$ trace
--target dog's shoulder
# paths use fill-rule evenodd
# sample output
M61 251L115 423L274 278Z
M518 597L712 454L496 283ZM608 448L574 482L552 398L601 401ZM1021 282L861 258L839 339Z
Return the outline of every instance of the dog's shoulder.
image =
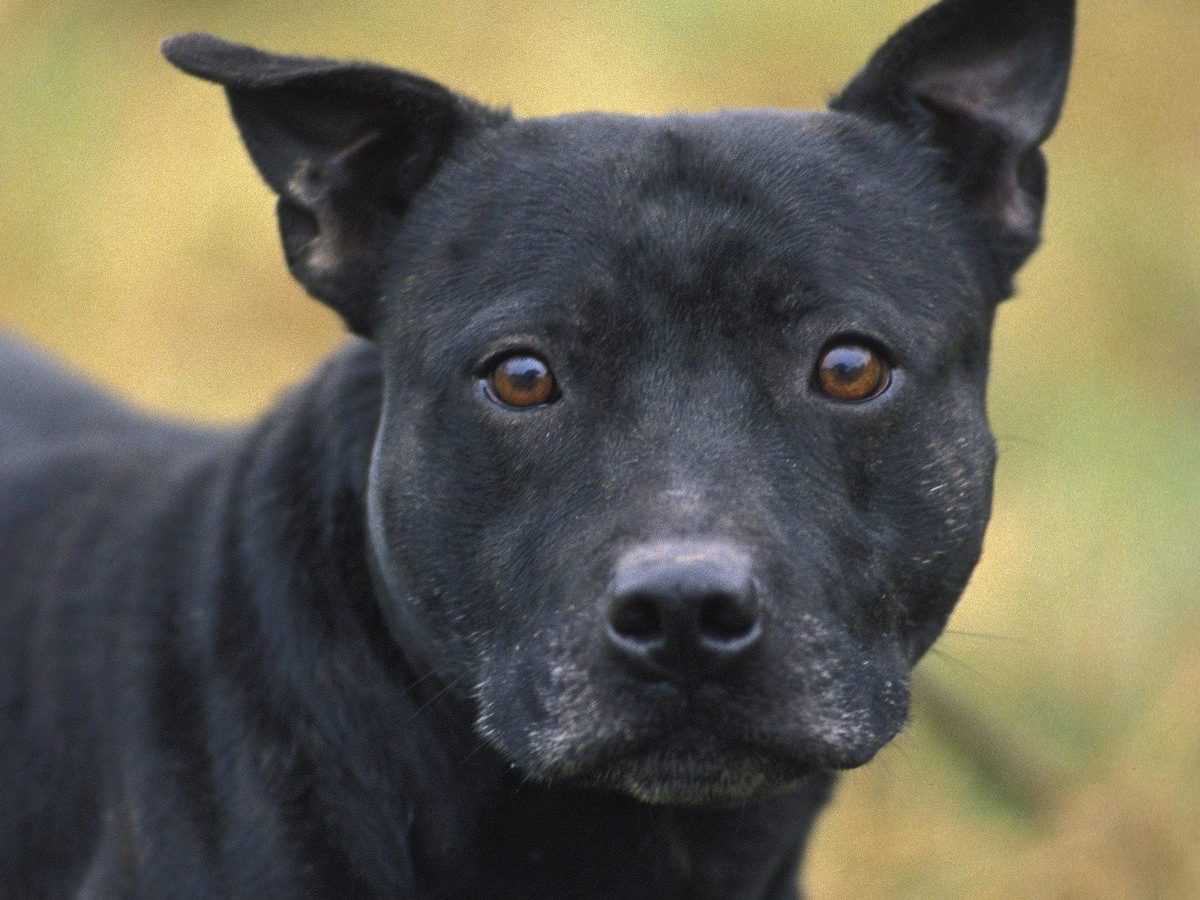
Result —
M223 465L236 449L236 432L195 426L148 415L89 383L31 346L0 334L0 606L13 615L54 602L65 608L101 609L128 595L128 588L116 587L119 572L132 573L139 563L137 550L168 536L164 525L177 520L206 490L205 473Z
M0 459L35 444L68 439L80 435L127 428L138 419L128 407L57 363L47 355L18 339L0 333Z

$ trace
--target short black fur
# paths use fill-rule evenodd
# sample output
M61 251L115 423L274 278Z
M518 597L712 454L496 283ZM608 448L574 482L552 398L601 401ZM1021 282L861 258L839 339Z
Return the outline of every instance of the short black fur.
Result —
M417 76L375 66L274 56L197 34L170 39L163 52L182 69L224 85L251 157L278 196L283 246L294 275L358 335L258 423L233 431L188 428L140 416L7 337L0 346L0 898L264 898L785 900L796 897L801 852L838 770L864 764L904 726L910 670L939 634L976 561L989 512L994 451L983 410L991 322L1017 268L1037 242L1046 188L1041 149L1061 110L1071 46L1072 3L945 0L894 37L825 113L750 111L648 118L592 114L518 121ZM819 371L831 347L872 356L889 377L856 403L824 393ZM512 353L540 358L557 382L544 403L520 409L500 399L491 373Z

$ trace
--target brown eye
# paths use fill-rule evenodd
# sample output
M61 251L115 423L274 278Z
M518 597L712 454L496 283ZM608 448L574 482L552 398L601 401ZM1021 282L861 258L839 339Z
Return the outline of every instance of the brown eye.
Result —
M529 408L549 403L557 398L557 386L552 372L545 362L534 356L523 354L515 354L499 361L487 377L488 387L495 399L508 406L519 408Z
M858 402L874 398L884 392L891 382L891 367L879 353L864 344L850 342L835 345L826 350L819 361L816 376L817 387L829 398L843 402Z

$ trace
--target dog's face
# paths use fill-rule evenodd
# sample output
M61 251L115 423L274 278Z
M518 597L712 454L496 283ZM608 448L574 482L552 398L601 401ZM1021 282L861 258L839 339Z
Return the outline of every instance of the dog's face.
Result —
M482 736L531 777L581 780L664 803L742 800L820 769L865 763L905 722L909 670L940 631L977 558L989 509L994 452L983 408L993 309L1037 239L1045 177L1038 147L1059 115L1070 48L1071 4L946 0L891 40L827 113L749 112L657 119L594 115L523 121L492 113L418 78L379 68L271 57L194 36L167 46L183 67L226 84L250 152L278 193L287 257L298 277L378 345L384 365L384 408L369 479L368 522L387 615L400 642L458 689Z
M898 730L904 718L908 669L940 627L977 557L989 504L992 449L983 413L987 338L992 309L956 215L930 214L931 163L845 114L738 113L660 121L586 117L505 125L442 172L440 195L409 210L419 239L385 281L404 302L389 304L377 333L385 358L387 404L372 479L380 556L397 570L439 657L477 701L479 729L530 773L598 775L643 796L742 793L819 766L861 764Z

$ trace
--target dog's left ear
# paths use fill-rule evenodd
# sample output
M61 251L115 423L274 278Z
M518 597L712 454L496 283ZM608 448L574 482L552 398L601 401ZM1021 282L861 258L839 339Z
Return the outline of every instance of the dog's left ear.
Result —
M1075 0L942 0L893 36L830 106L834 109L892 123L941 150L947 174L993 235L1002 278L1008 280L1038 244L1046 187L1046 165L1039 148L1055 126L1063 106L1072 51Z
M419 76L381 66L270 54L203 34L184 34L167 39L161 47L166 58L184 71L225 86L234 118L252 159L278 198L278 216L288 267L309 292L337 310L353 331L369 337L374 322L384 239L394 230L414 194L430 179L450 150L466 136L506 118Z

